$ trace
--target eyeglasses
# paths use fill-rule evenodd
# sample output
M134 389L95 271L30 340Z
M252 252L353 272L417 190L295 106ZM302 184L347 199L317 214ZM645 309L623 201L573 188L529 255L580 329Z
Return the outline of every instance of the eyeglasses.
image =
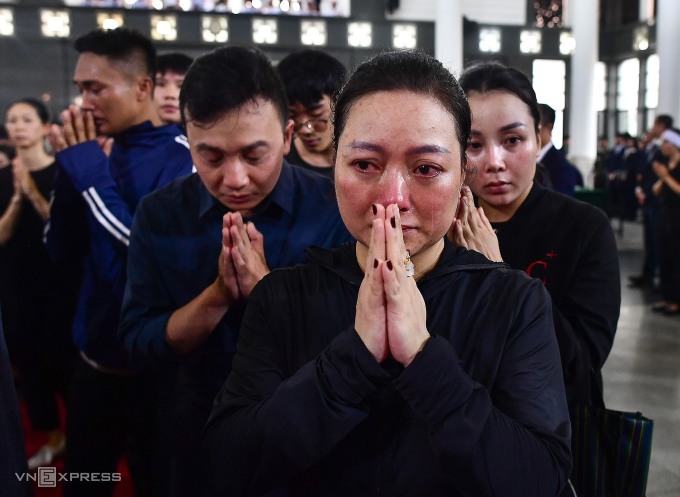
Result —
M313 130L317 132L321 132L325 131L328 127L329 119L317 118L313 118L303 122L294 121L293 129L296 133L300 131L303 127L310 131Z

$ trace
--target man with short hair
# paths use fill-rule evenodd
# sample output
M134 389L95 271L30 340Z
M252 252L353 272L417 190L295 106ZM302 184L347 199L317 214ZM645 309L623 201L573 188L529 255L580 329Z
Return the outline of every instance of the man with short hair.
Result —
M179 110L179 97L184 77L193 60L192 58L182 53L176 52L171 53L162 54L157 57L156 72L156 83L154 91L154 100L156 104L160 118L167 124L174 123L178 124L182 122Z
M576 167L567 160L564 154L557 149L552 142L552 133L554 126L556 115L555 110L550 106L546 104L539 104L540 116L540 129L541 149L537 161L544 165L549 175L552 186L554 190L569 196L575 196L575 188L579 181L579 173Z
M70 473L107 475L97 481L71 479L65 483L65 496L111 496L118 459L126 449L126 439L133 442L126 452L137 496L150 494L153 453L153 404L148 401L153 392L148 378L138 373L117 335L125 278L126 259L133 213L143 196L176 178L191 172L192 164L186 139L175 125L163 126L153 102L155 50L150 40L133 30L120 28L112 31L95 30L77 39L74 47L80 53L73 78L83 98L81 107L71 106L62 113L63 129L53 127L58 166L50 217L46 229L47 252L57 261L83 261L84 274L73 330L75 341L83 360L77 365L69 398L66 434L66 471Z
M639 204L642 208L643 220L643 231L644 255L641 274L629 276L629 287L636 288L653 287L658 270L659 258L658 222L660 214L660 200L653 192L653 186L658 179L652 167L654 161L667 163L667 159L660 151L661 134L666 130L673 128L673 117L667 114L660 114L655 119L653 125L647 133L645 147L642 152L644 157L638 163L639 167L636 173L636 180L635 195Z
M339 60L320 50L308 49L291 53L282 59L277 66L277 70L283 82L289 102L289 116L294 122L294 133L289 152L285 159L292 164L326 175L333 179L334 150L332 144L333 128L331 120L331 104L333 96L344 84L348 72Z
M215 396L229 372L245 304L255 284L272 269L306 262L305 248L314 245L330 247L352 240L340 217L330 179L290 165L282 159L289 149L294 123L288 119L288 103L281 81L266 56L254 47L227 46L197 58L186 75L180 97L180 108L198 174L181 179L143 199L132 227L128 266L128 278L122 316L121 335L136 364L176 371L177 387L166 400L164 437L169 441L173 481L162 495L191 496L208 495L200 442Z

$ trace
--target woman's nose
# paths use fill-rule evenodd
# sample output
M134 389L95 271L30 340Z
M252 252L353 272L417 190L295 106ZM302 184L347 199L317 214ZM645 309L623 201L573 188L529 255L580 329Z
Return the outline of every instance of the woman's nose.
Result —
M386 171L379 183L380 191L378 202L386 207L391 204L396 204L400 211L407 211L411 209L411 204L408 178L401 172L390 172Z
M495 171L504 169L505 167L503 152L502 147L495 145L491 145L487 147L486 158L486 165L488 169Z

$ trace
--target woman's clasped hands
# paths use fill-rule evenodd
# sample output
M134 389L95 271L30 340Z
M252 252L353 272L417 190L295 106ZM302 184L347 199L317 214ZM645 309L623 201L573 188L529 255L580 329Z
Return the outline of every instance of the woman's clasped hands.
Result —
M378 362L382 363L390 356L403 365L407 367L424 346L430 335L426 327L426 307L422 296L413 277L407 276L405 264L409 257L403 238L399 209L395 204L387 205L373 204L372 232L366 260L365 275L359 290L355 322L355 329L366 346Z

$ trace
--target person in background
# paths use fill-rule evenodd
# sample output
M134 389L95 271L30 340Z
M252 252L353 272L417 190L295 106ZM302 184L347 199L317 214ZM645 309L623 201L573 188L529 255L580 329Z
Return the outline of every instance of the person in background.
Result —
M626 138L626 146L623 159L624 161L624 167L622 179L622 183L620 184L622 199L623 219L631 221L637 219L637 212L639 205L635 191L637 179L637 172L641 169L641 164L644 160L644 156L643 147L640 147L641 140L634 136L628 134Z
M673 118L669 115L663 114L656 117L653 125L646 134L646 143L640 149L641 155L636 176L637 185L635 189L635 196L642 210L643 220L643 231L644 255L641 273L629 276L629 286L633 288L653 287L658 273L659 247L659 229L658 224L660 212L660 201L658 196L653 193L653 187L658 178L654 171L653 164L655 160L663 164L669 160L660 152L661 140L661 135L665 130L673 127Z
M543 283L551 296L553 318L560 354L568 406L604 406L601 370L614 342L621 302L620 275L615 239L609 220L601 209L540 187L532 181L540 142L539 133L540 113L531 81L518 70L492 62L476 64L463 71L460 80L472 110L472 137L467 147L468 160L478 171L460 205L460 213L449 234L456 244L480 251L492 260L501 260ZM476 196L479 208L474 207L472 193Z
M615 141L614 146L610 151L608 155L607 160L605 163L605 170L609 173L616 171L625 169L624 165L625 151L627 147L627 141L630 136L630 134L626 132L617 132L615 136Z
M469 137L470 113L466 98L452 74L440 62L418 51L385 52L358 66L336 99L334 139L337 148L335 186L342 219L357 241L334 249L310 251L310 263L269 274L254 288L242 324L232 371L217 398L204 437L212 478L219 495L245 496L276 495L300 496L357 495L446 496L495 495L531 497L557 496L570 473L569 422L548 295L539 282L447 242L446 233L454 218L457 198L468 171L464 150Z
M593 187L596 189L605 189L607 186L607 173L605 168L610 152L608 140L606 136L599 136L597 143L597 152L595 162L593 166Z
M630 141L634 138L627 132L618 132L615 136L615 142L614 146L608 155L604 165L606 176L606 188L608 191L608 214L612 217L617 217L622 221L626 219L627 214L627 210L631 204L630 199L627 194L630 193L634 202L637 203L634 196L634 184L632 193L628 191L629 174L626 163L626 157Z
M80 270L77 264L62 269L51 261L42 242L44 223L49 216L49 200L53 187L56 168L53 156L45 151L45 140L50 131L49 111L42 102L33 98L25 98L12 103L6 111L5 126L17 153L11 168L0 169L0 183L3 187L0 196L0 244L2 248L2 269L0 289L0 300L11 359L18 374L18 382L27 410L32 429L45 434L46 442L28 461L29 471L51 463L64 453L65 436L62 430L57 398L65 404L76 355L70 334L80 282ZM14 185L12 190L7 190L6 185Z
M346 69L341 62L324 52L310 49L292 53L281 60L277 66L277 70L283 82L289 103L289 116L294 122L294 133L290 151L285 157L288 162L333 178L333 155L334 151L332 142L333 128L331 120L331 104L333 96L342 86L346 78Z
M659 223L660 257L660 280L661 300L651 308L655 311L670 315L680 314L680 261L678 257L680 250L680 130L670 127L661 133L662 142L660 151L667 159L667 164L656 161L652 165L658 179L653 188L656 195L660 197L661 206Z
M539 104L540 116L540 132L539 132L541 147L538 158L538 162L544 165L548 172L554 190L569 196L574 196L576 186L579 182L579 178L580 174L575 166L569 162L564 154L553 145L552 140L552 133L554 126L556 114L554 109L550 106L546 104Z
M615 239L609 221L600 209L542 188L533 182L537 150L540 144L539 132L540 112L530 80L520 71L495 63L483 63L467 68L459 78L472 108L472 137L467 148L468 159L478 171L470 186L480 208L475 210L471 197L466 195L461 205L461 213L450 234L456 243L466 245L466 241L473 240L489 235L496 250L481 250L493 260L501 260L543 282L552 298L553 316L560 349L568 402L574 404L604 406L601 369L612 347L620 309L620 278Z
M79 55L73 79L82 96L82 107L71 106L61 114L63 129L53 128L58 169L49 220L46 229L46 245L53 259L62 263L76 261L84 263L84 277L72 334L80 355L69 398L67 421L66 471L72 473L113 473L125 449L137 497L150 495L152 485L154 419L153 384L147 376L140 375L117 336L126 277L125 272L132 217L141 198L152 191L193 170L186 139L175 125L162 125L154 103L155 50L150 40L134 30L119 28L111 31L96 30L83 35L74 42ZM71 480L64 485L64 496L110 496L114 482Z
M154 99L161 120L167 124L175 123L180 125L181 119L179 108L179 97L184 77L193 60L192 58L182 53L175 52L158 55L156 62L156 84L154 90Z
M341 220L330 179L288 164L282 159L289 148L294 123L288 119L288 102L280 79L265 54L253 47L229 46L198 57L186 75L180 98L180 107L197 173L145 197L135 215L129 249L128 274L120 334L136 365L177 374L178 386L166 395L160 421L165 429L161 436L169 445L166 455L171 476L160 495L193 497L207 495L206 461L200 455L201 436L216 394L229 372L244 308L254 286L272 269L294 265L308 260L305 251L309 246L333 246L352 239Z

